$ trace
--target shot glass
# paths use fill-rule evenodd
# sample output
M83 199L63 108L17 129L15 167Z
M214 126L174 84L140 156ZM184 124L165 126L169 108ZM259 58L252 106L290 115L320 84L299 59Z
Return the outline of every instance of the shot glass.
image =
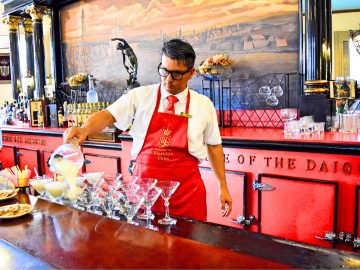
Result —
M325 122L314 122L313 125L313 134L320 134L324 132L325 128Z

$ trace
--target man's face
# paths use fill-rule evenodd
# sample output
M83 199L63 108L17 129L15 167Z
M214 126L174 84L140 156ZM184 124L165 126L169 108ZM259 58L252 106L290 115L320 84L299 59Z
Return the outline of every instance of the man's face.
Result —
M195 69L193 67L192 69L188 71L188 69L186 65L180 61L172 59L163 54L162 58L161 67L171 72L172 71L176 71L182 73L186 72L180 80L175 80L170 73L167 77L161 77L161 83L164 89L169 92L169 93L174 95L179 93L183 91L186 87L188 82L192 77L194 73Z

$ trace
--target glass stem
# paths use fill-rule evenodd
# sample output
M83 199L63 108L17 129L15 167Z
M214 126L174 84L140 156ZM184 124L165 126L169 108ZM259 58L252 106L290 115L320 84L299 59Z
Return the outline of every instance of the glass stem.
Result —
M170 219L169 212L169 199L165 199L165 204L164 202L165 208L165 220L169 220Z
M149 218L151 218L152 212L151 213L151 208L152 207L148 206L146 208L146 216Z

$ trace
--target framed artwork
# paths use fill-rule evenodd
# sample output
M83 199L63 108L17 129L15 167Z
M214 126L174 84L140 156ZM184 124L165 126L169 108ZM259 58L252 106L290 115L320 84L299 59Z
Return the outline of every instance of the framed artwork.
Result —
M0 83L8 83L11 81L10 64L10 57L8 53L4 53L0 54Z

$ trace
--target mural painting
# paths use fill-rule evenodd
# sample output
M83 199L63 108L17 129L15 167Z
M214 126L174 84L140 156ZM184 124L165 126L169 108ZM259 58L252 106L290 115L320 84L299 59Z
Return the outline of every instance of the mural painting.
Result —
M196 67L207 57L224 52L229 54L234 71L231 75L234 80L241 84L255 78L269 73L298 71L298 0L281 0L277 1L267 0L240 1L234 0L214 0L210 1L200 0L129 0L125 1L109 0L89 0L75 3L63 9L61 13L65 73L67 77L80 72L90 73L102 83L103 87L114 88L120 90L126 88L126 82L128 75L123 65L122 53L116 49L117 42L110 39L121 38L127 41L137 56L138 66L137 80L142 85L150 84L159 82L157 67L160 61L159 51L163 42L172 38L178 38L185 39L193 45L197 54ZM201 88L201 77L194 77L191 81L191 88Z

